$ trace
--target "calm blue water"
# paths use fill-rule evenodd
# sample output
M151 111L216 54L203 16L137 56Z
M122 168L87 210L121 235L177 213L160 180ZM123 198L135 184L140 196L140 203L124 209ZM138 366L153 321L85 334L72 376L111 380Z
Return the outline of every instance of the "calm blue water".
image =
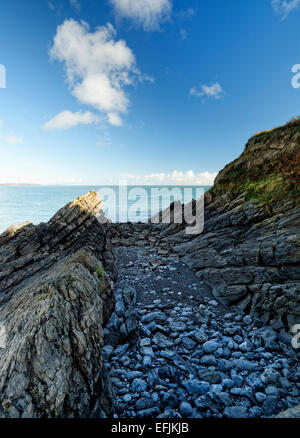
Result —
M104 211L108 217L114 221L146 221L154 214L168 206L171 201L178 200L188 202L201 196L201 190L209 190L208 186L197 187L179 186L162 186L166 189L173 190L173 196L170 198L167 191L165 196L159 196L159 191L162 187L155 186L151 187L147 186L128 186L126 192L117 186L105 186L109 191L109 193L101 193L104 186L0 186L0 233L4 231L12 224L17 225L29 221L36 225L42 222L46 222L62 207L67 203L86 193L90 190L100 191L100 195L104 202Z

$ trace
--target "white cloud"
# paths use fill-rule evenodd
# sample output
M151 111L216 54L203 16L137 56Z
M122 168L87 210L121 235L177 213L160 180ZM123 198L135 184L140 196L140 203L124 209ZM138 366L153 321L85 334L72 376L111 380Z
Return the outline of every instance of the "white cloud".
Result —
M190 94L195 97L202 98L204 102L205 101L209 98L219 99L223 97L224 97L225 93L218 81L210 86L206 85L202 85L201 87L194 87L190 89Z
M153 184L164 185L213 185L214 180L217 175L217 172L204 172L196 174L191 170L184 172L175 170L171 173L155 173L147 175L140 176L131 174L125 174L121 175L121 178L127 180L131 184L142 184L149 185Z
M81 7L81 6L78 0L69 0L69 2L72 8L73 8L78 12L80 11Z
M124 87L146 80L153 81L153 79L142 75L137 68L134 54L124 40L115 40L116 32L111 24L97 28L95 32L91 32L88 24L82 21L80 23L72 19L64 21L62 25L58 26L53 45L50 51L51 58L56 59L64 63L68 83L72 94L82 103L90 106L105 114L109 123L114 126L122 126L121 115L127 113L129 105L129 99L125 93Z
M116 113L108 113L108 119L109 123L113 126L122 126L122 120L118 114Z
M272 0L272 6L275 11L276 12L281 15L282 19L286 19L289 14L294 10L300 7L300 0Z
M68 111L63 111L55 116L49 121L43 125L43 129L47 131L58 130L64 130L69 129L80 124L88 125L87 124L97 123L100 121L100 117L88 111L84 112L79 111L75 113Z
M10 144L15 144L24 142L22 138L17 136L13 133L9 134L4 138L4 141Z
M120 18L124 18L132 20L138 25L143 26L144 30L148 31L161 29L159 24L169 19L170 14L172 7L172 0L109 0L114 9L116 16Z

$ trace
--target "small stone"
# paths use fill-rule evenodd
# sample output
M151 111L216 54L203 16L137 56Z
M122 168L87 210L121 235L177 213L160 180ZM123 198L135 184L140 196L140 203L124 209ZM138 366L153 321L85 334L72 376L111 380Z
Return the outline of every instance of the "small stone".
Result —
M171 359L175 356L176 352L171 350L165 349L167 350L161 350L159 354L161 355L159 356L169 359Z
M218 362L218 367L220 371L229 371L234 367L233 362L226 359L219 359Z
M247 341L243 342L239 345L239 348L241 351L246 353L247 352L250 350L250 347Z
M142 347L140 351L141 351L141 354L145 355L143 356L155 357L154 352L152 348L153 347Z
M147 397L143 397L139 399L138 399L135 404L136 408L138 411L147 409L153 407L155 403L152 397L151 398Z
M265 401L266 397L266 395L264 393L258 392L255 395L255 397L257 401L257 402L262 403Z
M189 394L193 395L194 396L199 396L209 392L209 391L211 387L209 383L204 381L199 381L195 379L192 380L187 382L184 385Z
M203 332L199 330L197 330L193 335L193 339L194 337L195 341L201 344L205 343L208 339L208 336Z
M144 356L143 359L143 366L146 367L146 368L151 366L152 364L152 360L150 356Z
M191 350L195 348L196 344L193 340L188 337L183 337L182 340L183 346L189 350Z
M181 402L179 410L183 417L187 417L191 415L193 411L192 407L189 402L184 401L182 402Z
M129 286L128 286L124 288L123 293L124 300L127 305L135 304L136 302L136 291L133 287Z
M217 362L216 358L212 355L206 355L201 358L201 362L203 365L210 366L214 366L218 363Z
M161 322L165 321L167 318L165 314L159 311L157 311L148 313L147 314L142 316L141 321L142 323L147 324L153 322L151 321L156 321ZM148 327L149 329L149 326Z
M270 367L265 369L261 376L261 379L264 384L272 384L277 383L277 382L279 378L279 373L275 369Z
M127 380L131 381L140 377L142 377L143 373L140 371L127 371L126 376Z
M140 379L134 379L132 383L132 388L133 392L135 392L139 393L145 391L147 388L147 384L144 380Z
M246 325L250 325L252 323L252 319L251 315L248 315L244 317L243 320L243 324Z
M224 411L224 413L225 417L230 418L246 418L248 417L246 408L242 406L234 406L230 407L226 407Z
M241 344L243 342L243 338L241 336L237 335L235 335L233 339L237 344Z
M140 341L140 347L146 347L151 345L151 340L148 338L142 338Z
M102 355L104 360L109 360L109 359L113 352L114 348L114 347L110 345L107 345L102 348Z
M120 346L114 351L115 355L120 356L124 355L125 353L128 349L129 348L129 344L127 343L125 344Z
M233 388L235 384L233 380L229 379L224 379L222 382L223 386L227 389L229 389Z
M144 418L154 418L158 415L159 411L158 407L154 407L143 410L137 412L137 417Z
M155 393L151 393L153 394L151 396L153 400L156 404L159 400L159 394L157 392L153 392Z
M160 348L168 348L173 346L174 344L174 342L161 333L156 333L153 338L153 342Z
M253 406L255 407L250 408L249 413L249 418L260 418L261 416L261 408L257 406Z
M224 354L223 348L218 348L214 353L215 358L221 358Z
M218 384L222 381L220 373L210 369L204 369L206 368L202 369L198 369L198 376L200 380L200 381L204 381L209 383L212 384Z
M154 321L150 322L148 325L147 323L147 329L151 332L149 333L153 333L156 330L157 326L156 322Z
M123 317L125 315L126 309L123 301L117 301L115 307L115 312L119 317Z
M242 358L238 359L236 359L233 361L233 365L240 370L252 371L256 371L257 369L257 365L254 363Z
M277 387L270 385L265 388L265 394L269 396L274 395L272 396L278 397L279 395L279 389Z
M205 353L212 353L217 350L217 349L221 347L221 343L220 345L218 342L211 340L206 342L203 345L203 349Z
M268 417L274 415L278 406L278 398L273 396L268 396L265 401L262 407L262 409L263 415Z
M218 391L217 396L221 402L222 402L224 406L231 406L232 404L232 400L229 394L225 392L219 392Z

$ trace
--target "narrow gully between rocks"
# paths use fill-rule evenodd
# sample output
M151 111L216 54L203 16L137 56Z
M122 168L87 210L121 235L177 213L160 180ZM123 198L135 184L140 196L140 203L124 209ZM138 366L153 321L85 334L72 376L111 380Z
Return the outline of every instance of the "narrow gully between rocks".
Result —
M282 333L282 326L276 323L272 326L266 326L263 320L251 315L243 315L216 302L209 289L180 259L173 255L160 256L156 247L118 247L114 251L119 266L118 279L115 285L116 304L115 309L105 329L105 345L103 349L103 357L111 379L115 395L114 417L186 418L257 417L269 417L300 403L300 369L297 356L289 341Z

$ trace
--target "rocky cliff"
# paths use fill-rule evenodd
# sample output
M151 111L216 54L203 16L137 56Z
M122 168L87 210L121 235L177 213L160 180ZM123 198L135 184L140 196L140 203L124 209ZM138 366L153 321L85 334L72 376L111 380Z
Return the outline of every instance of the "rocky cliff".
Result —
M300 120L272 130L260 133L250 139L240 157L228 165L218 174L213 188L205 194L205 223L203 232L198 235L187 235L185 231L185 223L179 224L173 223L169 225L161 223L154 226L154 235L161 245L174 251L183 257L184 261L210 286L215 296L221 303L238 305L243 311L250 312L255 311L264 315L268 321L279 317L287 329L300 321L300 271L299 267L300 255L300 172ZM174 218L180 216L183 211L181 203L172 205ZM195 211L197 202L192 204Z
M6 334L6 344L0 355L0 417L104 417L110 415L113 403L110 383L103 365L101 352L104 338L103 329L114 307L114 298L111 280L105 270L114 278L115 274L114 261L110 242L108 224L101 224L101 202L95 192L90 192L84 197L79 198L62 209L46 224L34 225L28 223L20 227L12 227L0 236L0 323Z
M113 396L111 380L120 393L116 412L123 413L125 400L132 406L132 395L126 392L132 379L137 411L143 416L160 415L159 399L138 396L150 385L154 392L161 388L163 416L179 410L181 416L201 415L230 416L272 416L276 412L299 404L298 392L299 380L296 368L297 355L284 331L300 321L300 243L299 171L300 143L300 122L296 121L277 129L255 135L248 143L242 155L220 172L212 189L205 194L204 229L200 234L186 234L186 222L177 223L189 208L177 202L171 205L171 224L161 223L166 214L157 215L157 224L109 224L101 213L102 202L94 191L64 206L49 222L35 226L29 223L16 227L12 226L0 236L0 342L5 328L5 348L0 350L0 417L105 417L113 414ZM220 403L215 401L216 382L228 382L232 378L230 393L221 392ZM264 316L264 321L260 318L225 312L225 305L232 305L246 313L254 312ZM128 253L119 250L119 263L115 262L112 245L132 247ZM191 202L189 214L202 215L198 208L203 200ZM116 280L118 264L124 266L114 295L112 282ZM180 256L185 265L172 255L170 264L160 266L171 251ZM185 399L187 393L196 397L198 402L191 406ZM269 360L271 377L262 375L267 364ZM252 378L256 379L258 395L252 392ZM184 388L174 393L182 379L185 372ZM274 394L273 383L278 381L282 388ZM170 383L170 398L165 391L164 383ZM202 391L203 387L212 396L213 404ZM241 397L241 405L236 405L235 396ZM282 366L278 364L277 355L282 355ZM146 370L148 382L141 379ZM274 373L278 366L283 374ZM106 368L110 369L111 381L107 374ZM265 327L270 320L273 328ZM154 362L156 371L149 370ZM290 411L284 415L299 415ZM121 366L130 368L123 373ZM188 379L194 372L193 383ZM279 405L280 397L287 400ZM260 394L266 385L266 394ZM146 246L149 258L144 254ZM211 291L217 301L212 300Z

